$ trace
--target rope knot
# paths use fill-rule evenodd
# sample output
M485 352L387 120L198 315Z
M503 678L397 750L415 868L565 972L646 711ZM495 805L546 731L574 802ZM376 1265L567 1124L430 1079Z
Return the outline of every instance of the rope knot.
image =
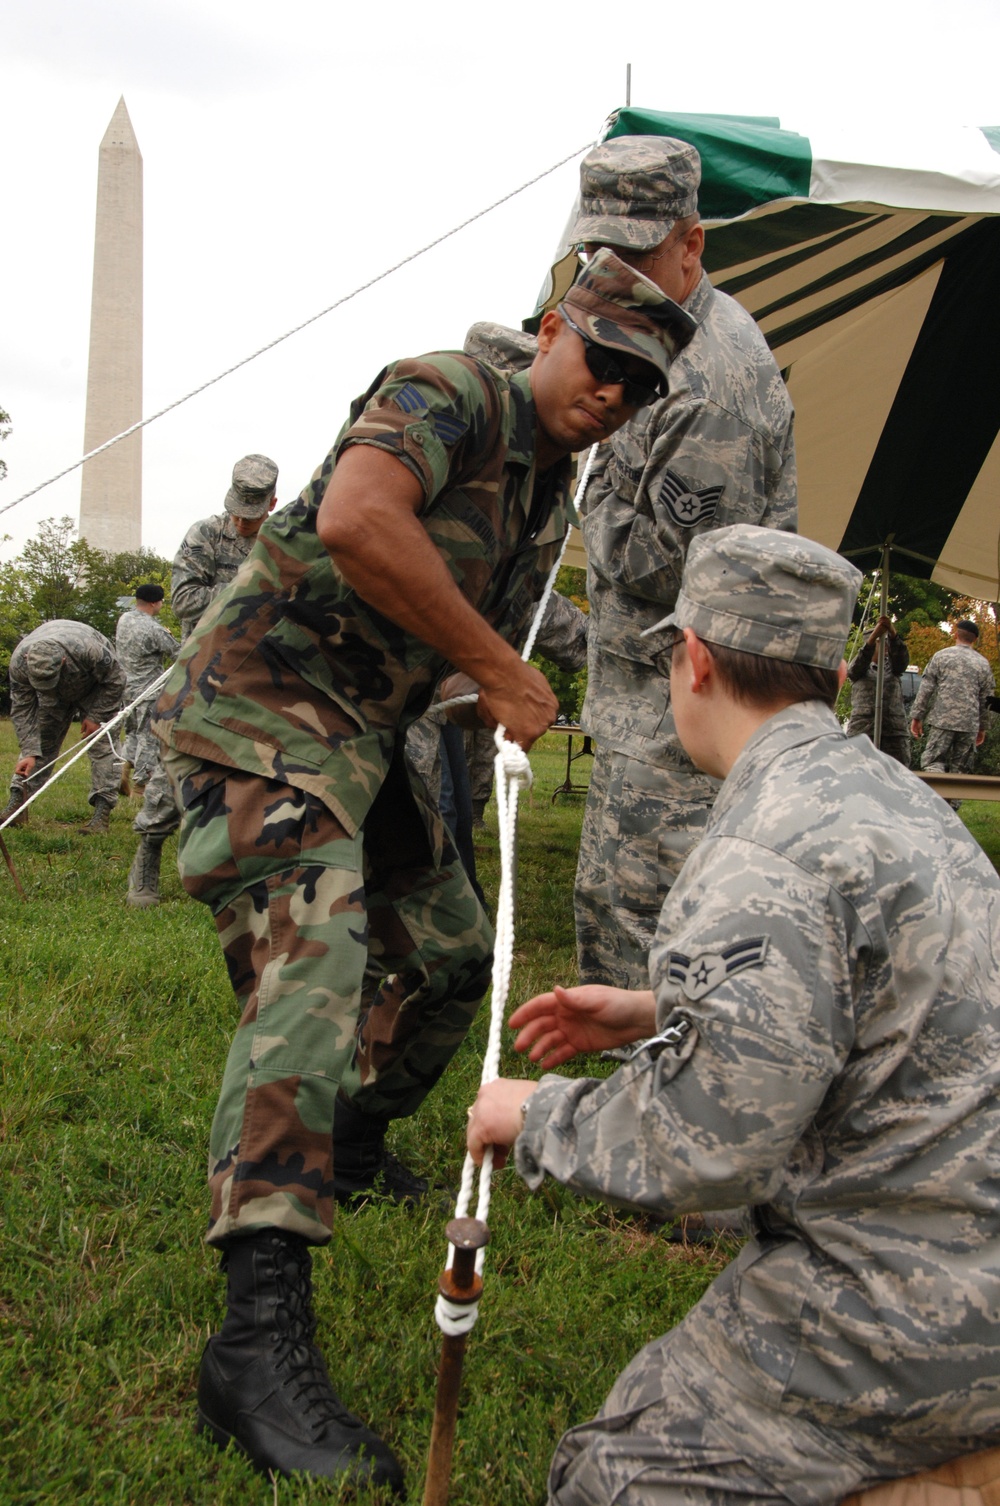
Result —
M504 729L498 725L494 735L501 771L508 782L514 782L523 786L531 786L533 775L529 758L520 745L507 739L504 734Z

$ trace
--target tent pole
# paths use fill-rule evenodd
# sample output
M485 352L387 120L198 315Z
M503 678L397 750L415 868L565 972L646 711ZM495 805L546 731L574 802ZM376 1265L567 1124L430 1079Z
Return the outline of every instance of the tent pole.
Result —
M876 748L880 748L881 742L884 684L887 647L885 635L878 640L876 655L877 672L875 701L875 714L873 732L873 741ZM880 617L886 617L888 613L888 592L890 543L886 542L883 548L881 567L880 594Z

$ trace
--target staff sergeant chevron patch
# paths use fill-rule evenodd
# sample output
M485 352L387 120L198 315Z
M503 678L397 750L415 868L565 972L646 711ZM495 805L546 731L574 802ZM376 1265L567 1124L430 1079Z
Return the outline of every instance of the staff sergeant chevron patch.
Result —
M659 500L674 521L681 527L690 528L713 518L724 491L723 485L710 486L699 490L693 490L674 472L666 470L660 490Z
M766 956L768 945L768 936L758 936L734 943L719 952L703 952L691 958L677 951L671 951L667 958L667 974L669 981L678 984L686 996L693 1001L701 999L728 977L747 968L761 966Z

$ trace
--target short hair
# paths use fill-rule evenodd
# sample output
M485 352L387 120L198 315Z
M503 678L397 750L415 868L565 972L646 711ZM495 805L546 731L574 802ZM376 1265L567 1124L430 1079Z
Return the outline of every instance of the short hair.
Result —
M836 702L840 687L838 671L738 650L704 640L712 655L721 682L737 702L749 705L770 705L779 700L790 704L818 699L832 708Z

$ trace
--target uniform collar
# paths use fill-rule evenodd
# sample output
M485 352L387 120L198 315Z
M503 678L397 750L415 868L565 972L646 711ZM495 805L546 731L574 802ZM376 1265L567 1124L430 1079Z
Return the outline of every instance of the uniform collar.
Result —
M711 818L713 824L746 787L774 765L775 761L790 749L827 737L844 738L844 733L832 709L821 701L815 700L787 706L756 729L742 749L721 787Z
M699 282L682 305L683 309L700 325L707 315L717 295L707 274L703 269Z

